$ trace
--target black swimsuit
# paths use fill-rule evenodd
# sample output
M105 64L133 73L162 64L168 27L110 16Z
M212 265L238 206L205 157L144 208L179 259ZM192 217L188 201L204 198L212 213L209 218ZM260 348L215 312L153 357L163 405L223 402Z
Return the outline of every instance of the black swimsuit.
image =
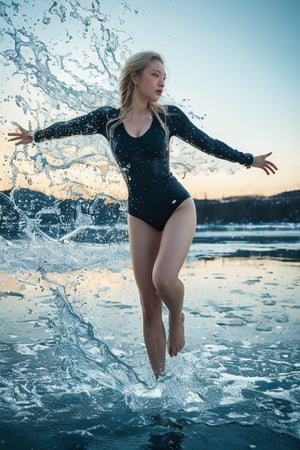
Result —
M248 153L243 153L233 149L222 142L211 138L191 123L185 114L178 108L174 106L168 106L166 115L160 115L162 123L154 116L150 127L141 137L133 137L128 134L122 123L113 128L114 123L109 120L118 118L119 110L109 107L101 107L84 116L79 117L66 122L58 122L45 129L36 131L34 135L34 141L38 142L48 139L59 138L79 134L101 134L110 140L112 151L128 187L128 213L151 225L158 230L163 230L166 223L176 208L190 195L171 173L169 165L169 141L172 136L176 136L193 145L202 151L220 158L246 165L251 165L254 157Z

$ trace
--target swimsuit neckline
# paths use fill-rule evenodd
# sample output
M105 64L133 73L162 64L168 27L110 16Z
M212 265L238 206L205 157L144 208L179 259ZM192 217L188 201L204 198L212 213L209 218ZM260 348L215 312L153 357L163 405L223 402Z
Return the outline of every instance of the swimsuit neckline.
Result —
M153 117L149 127L148 128L142 135L135 137L137 136L132 136L127 130L124 124L124 122L122 122L122 125L124 130L128 137L130 137L130 138L135 140L143 138L151 129L154 121L154 117Z

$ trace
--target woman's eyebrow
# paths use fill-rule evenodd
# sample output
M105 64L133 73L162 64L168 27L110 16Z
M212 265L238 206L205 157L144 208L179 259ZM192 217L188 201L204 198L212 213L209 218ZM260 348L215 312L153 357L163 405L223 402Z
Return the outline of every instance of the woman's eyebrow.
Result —
M162 74L165 78L166 76L166 72L163 72L158 69L152 69L152 71L157 72L160 74Z

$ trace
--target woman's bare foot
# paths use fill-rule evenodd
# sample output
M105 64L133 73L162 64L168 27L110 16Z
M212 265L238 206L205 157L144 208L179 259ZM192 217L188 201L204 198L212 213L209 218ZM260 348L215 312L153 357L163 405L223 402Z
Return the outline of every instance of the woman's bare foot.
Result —
M169 316L169 333L168 350L169 354L171 357L176 356L179 351L181 351L185 344L184 327L184 321L185 317L183 312L181 316L173 318L174 317Z

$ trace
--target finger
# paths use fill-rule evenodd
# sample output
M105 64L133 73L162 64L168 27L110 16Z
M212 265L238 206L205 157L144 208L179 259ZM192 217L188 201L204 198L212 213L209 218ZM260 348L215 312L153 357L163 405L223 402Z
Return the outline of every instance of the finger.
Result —
M270 162L268 162L267 166L270 171L274 174L275 174L278 169L277 169L276 165Z
M30 143L31 143L31 141L18 137L14 138L7 140L10 142L14 142L16 146L17 145L26 145Z
M263 167L265 171L266 171L268 175L272 173L273 174L277 173L276 172L272 166L270 165L266 165Z
M20 136L18 136L13 138L12 138L7 141L16 141L20 139Z
M263 155L264 159L265 159L272 155L272 152L270 152L268 153Z
M19 133L8 133L8 136L21 136L21 134Z
M278 169L278 167L271 161L265 160L264 162L263 160L262 166L264 166L268 168L272 173L275 173Z
M268 170L264 167L262 167L262 168L267 175L269 175L269 174Z
M278 169L276 165L271 161L267 160L265 160L264 163L269 165L276 169L277 170Z
M21 133L27 132L27 130L17 123L16 122L17 127L23 132Z

